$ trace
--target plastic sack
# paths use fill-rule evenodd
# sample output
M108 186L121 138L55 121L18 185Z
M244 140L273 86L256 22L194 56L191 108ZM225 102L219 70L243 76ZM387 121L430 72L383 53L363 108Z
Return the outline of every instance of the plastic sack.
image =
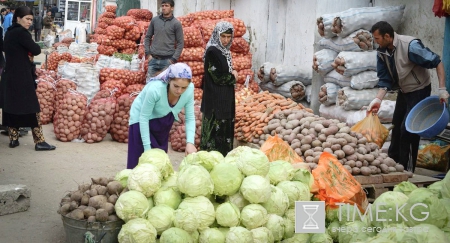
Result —
M328 38L323 38L318 41L319 46L339 52L344 51L358 51L373 50L373 36L369 31L365 30L358 30L346 37L335 37L327 39Z
M377 51L363 52L352 52L344 51L339 53L335 60L331 65L335 68L336 71L344 76L350 77L364 71L370 70L377 71Z
M332 72L327 73L324 77L324 82L327 83L332 83L340 86L341 87L349 87L351 84L351 77L347 77L340 74L335 70L330 71Z
M346 110L359 110L365 106L368 106L373 99L375 98L378 93L378 88L359 90L355 90L349 87L344 87L338 91L337 99L336 104L343 107Z
M314 185L319 190L315 193L315 197L322 201L325 201L326 207L338 207L335 203L341 203L356 204L361 212L364 212L368 205L368 201L365 193L361 185L343 166L333 155L327 152L323 152L319 159L318 166L312 172L314 179Z
M351 77L350 86L352 88L357 90L368 89L374 88L378 83L379 79L376 71L365 71L360 73L359 73Z
M336 51L328 49L324 49L315 53L313 57L313 69L317 72L322 76L324 76L328 73L334 69L331 65L338 54Z
M446 171L448 165L448 161L449 157L447 152L450 148L450 145L444 146L439 145L434 143L431 143L426 145L418 151L417 163L417 167L440 171Z
M303 162L304 162L302 158L290 147L290 145L275 134L275 136L269 136L265 142L263 144L260 149L268 158L270 162L278 160L283 160L291 163L292 164Z
M285 97L285 98L289 98L297 102L303 100L306 96L306 90L305 86L302 82L298 81L290 81L280 86L276 86L272 83L271 82L265 83L260 83L259 86L263 91L268 91L271 93L276 93L281 95Z
M367 140L369 142L371 142L376 143L381 149L389 134L389 130L384 126L381 123L377 115L375 115L371 112L369 112L369 114L362 120L354 125L351 129L351 131L357 132L362 134Z
M328 106L332 105L336 103L336 99L338 90L341 88L338 84L332 83L325 83L325 84L321 86L319 93L319 101L320 103L325 105Z

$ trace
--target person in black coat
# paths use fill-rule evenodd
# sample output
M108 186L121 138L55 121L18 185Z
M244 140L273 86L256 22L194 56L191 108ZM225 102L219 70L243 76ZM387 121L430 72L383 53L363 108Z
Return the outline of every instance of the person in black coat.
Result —
M35 75L35 66L33 62L33 57L41 53L40 46L34 42L31 35L28 30L33 21L33 13L29 7L25 6L21 6L15 11L11 25L6 33L4 38L3 49L5 53L6 65L3 71L0 86L0 107L3 108L2 125L8 126L8 132L10 140L9 146L12 148L19 146L19 127L31 127L33 137L35 144L35 150L39 151L44 150L54 150L55 146L49 145L45 141L40 120L40 107L36 93L36 84L33 75Z

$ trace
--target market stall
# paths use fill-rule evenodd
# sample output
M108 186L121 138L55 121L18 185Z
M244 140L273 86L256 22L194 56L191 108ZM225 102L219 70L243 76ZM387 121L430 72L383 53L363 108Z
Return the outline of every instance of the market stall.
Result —
M91 11L93 6L93 0L67 0L65 2L64 23L64 30L71 30L74 34L76 26L80 24L81 20L84 19L86 24L86 29L90 34L91 30L91 22L93 12Z

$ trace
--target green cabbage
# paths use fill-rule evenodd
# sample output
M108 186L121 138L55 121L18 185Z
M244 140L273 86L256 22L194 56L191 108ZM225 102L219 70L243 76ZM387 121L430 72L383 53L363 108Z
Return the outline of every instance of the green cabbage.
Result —
M291 220L285 217L283 217L284 230L284 234L283 238L285 239L293 237L293 236L295 233L295 221L291 221Z
M161 149L155 148L146 151L140 156L138 164L139 165L148 163L153 165L157 167L160 171L163 178L166 178L174 172L172 164L169 157L165 151Z
M407 242L430 243L446 243L450 242L449 238L447 236L444 232L434 225L428 224L418 224L410 229L407 234L405 234L401 242Z
M241 243L253 243L253 236L251 232L247 229L240 226L236 226L238 227L231 227L229 231L226 236L226 242Z
M449 220L448 220L446 225L442 228L441 229L447 232L450 232L450 199L448 198L447 198L440 199L441 202L444 206L446 210L448 215L449 215Z
M176 210L181 202L181 195L179 192L172 188L161 188L154 194L153 198L154 198L155 205L160 205L164 204Z
M199 216L200 217L194 209L184 208L186 209L180 209L180 208L174 211L174 226L178 228L182 229L188 232L192 232L196 231L199 228L200 222Z
M380 227L382 228L390 224L395 224L403 222L403 218L398 216L396 209L404 205L408 200L408 196L407 196L401 192L395 191L388 191L383 193L375 200L371 206L371 213L372 219L371 224L376 227ZM355 220L359 220L359 216L357 215ZM379 220L376 219L377 215L378 215ZM369 215L366 216L369 217Z
M161 188L171 188L177 191L179 191L179 190L177 186L178 172L175 172L168 177L164 179L161 183Z
M275 214L269 214L267 217L267 221L265 225L265 227L269 229L271 231L274 238L274 241L280 241L283 237L285 233L285 229L284 220L283 218Z
M250 230L256 228L263 226L267 221L268 217L267 211L264 207L259 204L249 204L242 209L241 214L241 224Z
M161 184L161 174L157 167L151 164L142 164L135 167L130 174L128 180L128 187L130 190L134 190L142 192L146 197L150 197L160 188Z
M235 164L227 163L220 163L216 164L210 173L211 178L214 184L214 194L220 196L227 196L232 195L238 192L244 177L243 175Z
M124 188L127 187L127 183L130 172L131 174L132 169L124 169L116 174L114 179L117 181L119 181Z
M295 173L295 169L294 168L289 162L281 160L275 160L277 161L270 162L270 167L268 175L270 179L270 183L276 186L279 182L284 181L290 181L293 177Z
M230 229L231 228L225 227L219 227L218 229L221 233L222 231L222 233L226 238L226 236L228 233Z
M209 152L218 162L219 163L223 162L224 160L224 154L223 156L220 152L216 151L209 151Z
M341 224L337 221L333 221L328 225L327 230L326 232L331 236L334 242L338 242L338 236L340 225Z
M314 178L310 171L307 170L302 168L299 168L295 170L294 177L293 175L292 181L297 181L301 182L309 187L310 191L314 183Z
M181 192L186 194L191 197L202 196L207 196L213 193L214 187L213 182L208 171L204 167L197 165L190 165L184 167L178 174L177 186Z
M149 205L149 210L155 206L154 202L153 197L149 197L147 198Z
M233 195L227 197L226 200L228 202L230 202L237 206L240 209L238 210L242 210L245 206L249 204L249 202L244 198L240 192L238 192Z
M216 219L218 224L224 227L234 227L239 225L240 223L240 212L236 205L233 205L235 204L228 202L226 202L219 205L216 210Z
M163 231L168 229L173 226L174 213L174 209L166 205L162 204L163 205L158 205L149 210L147 217L148 221L154 226L157 231L158 235L160 235Z
M214 207L210 200L207 198L203 196L199 196L197 197L190 197L186 198L181 202L177 211L180 210L184 210L189 209L194 210L194 211L198 217L197 218L197 219L199 223L198 230L203 230L207 228L212 224L214 223L215 219L215 212Z
M337 221L341 224L344 224L348 222L353 222L353 215L355 215L355 220L360 220L358 213L359 212L354 212L355 206L350 204L346 204L341 206L341 208L338 207L340 206L329 205L331 206L326 206L326 218L327 222L330 222Z
M442 180L440 181L435 182L427 187L429 189L439 198L442 198L442 193L441 195L442 188L444 184L444 181Z
M200 233L199 242L200 243L225 243L225 236L221 231L216 228L209 228L204 230Z
M271 195L271 186L269 180L261 176L257 175L250 175L252 176L247 176L243 181L241 185L240 191L244 198L250 202L251 203L263 203L268 201Z
M297 181L283 181L279 183L278 183L276 187L279 188L288 196L289 200L289 207L292 207L291 208L295 206L295 201L310 201L310 191L309 187L305 184L301 182Z
M333 243L333 239L332 238L329 234L325 233L315 233L314 235L313 233L310 239L310 243Z
M381 243L388 242L402 242L404 235L408 229L406 227L403 223L399 224L395 224L389 225L383 228L379 228L375 230L377 230L381 229L376 236L370 239L369 242L377 242Z
M394 187L393 191L397 192L401 192L407 196L414 190L418 188L417 186L412 183L408 181L404 181L394 186Z
M298 234L294 234L294 236L290 238L286 239L281 242L286 243L309 243L310 235L307 233L296 233Z
M131 190L133 191L128 191L120 195L115 205L115 209L117 216L126 222L132 219L137 218L145 218L147 213L149 209L149 203L147 198L140 192Z
M235 163L241 171L245 176L255 175L259 175L264 177L268 174L270 166L269 161L266 155L261 151L257 149L252 148L245 146L239 146L228 153L225 158L225 162L230 163Z
M274 241L273 236L271 231L265 227L259 227L251 230L253 236L254 242L255 243L273 243Z
M407 220L406 225L411 227L420 224L432 224L438 227L438 228L442 228L446 223L448 219L448 215L444 208L444 206L436 195L433 194L433 192L426 188L419 188L410 193L408 200L406 204L407 205L402 208L401 212ZM422 221L415 220L417 219L422 220Z
M191 236L194 242L199 242L200 233L196 230L195 231L190 233Z
M162 233L160 239L160 243L194 243L194 241L189 233L182 229L178 228L172 227Z
M447 173L443 180L442 179L441 196L444 198L450 198L450 173Z
M197 151L199 152L192 153L186 156L182 161L179 168L180 170L184 168L185 166L190 165L200 165L204 167L208 172L212 170L215 165L223 161L223 155L221 160L219 156L219 158L207 151Z
M269 199L264 203L262 203L262 206L268 210L266 211L270 214L276 214L280 216L283 216L288 208L289 208L289 199L287 195L279 188L271 185L271 195Z
M126 224L122 225L122 227L118 235L118 241L121 243L152 243L156 242L157 232L156 230L148 220L139 218L129 220Z
M349 222L343 225L341 229L344 228L349 230L343 230L338 233L338 242L341 243L351 243L359 241L365 241L369 239L369 238L374 236L377 234L374 232L367 232L368 224L365 223L360 221L352 221L354 222Z

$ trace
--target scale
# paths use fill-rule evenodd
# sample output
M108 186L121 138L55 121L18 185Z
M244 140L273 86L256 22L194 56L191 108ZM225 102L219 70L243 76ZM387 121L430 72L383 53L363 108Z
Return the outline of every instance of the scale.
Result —
M438 135L435 137L437 138L448 143L450 143L450 123L448 124L447 124L446 128Z

